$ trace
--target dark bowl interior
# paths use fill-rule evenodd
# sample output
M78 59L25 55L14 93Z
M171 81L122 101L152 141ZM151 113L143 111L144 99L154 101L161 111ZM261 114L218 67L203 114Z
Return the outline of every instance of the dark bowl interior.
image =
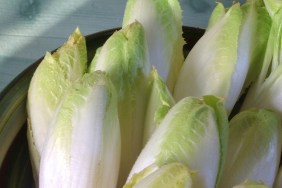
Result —
M27 126L26 125L26 100L27 92L31 78L38 65L42 60L43 56L30 66L15 78L0 94L0 149L0 187L6 188L9 187L21 188L34 187L34 186L27 142L26 133ZM97 48L103 45L103 44L111 35L115 31L120 28L115 28L86 36L87 49L89 62L91 61ZM203 29L189 27L183 26L183 36L186 42L183 49L185 56L185 58L189 51L204 33Z

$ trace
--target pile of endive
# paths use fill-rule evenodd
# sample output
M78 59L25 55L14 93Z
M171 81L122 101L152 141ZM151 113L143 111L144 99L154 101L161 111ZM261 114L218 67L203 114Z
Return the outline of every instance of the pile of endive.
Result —
M279 169L282 143L281 121L282 115L282 2L277 0L249 0L242 4L236 3L226 9L221 2L216 3L204 34L198 41L185 58L183 52L182 10L178 0L127 0L121 29L114 32L96 52L92 60L87 60L87 50L85 38L77 28L63 45L53 53L47 52L34 74L29 87L27 104L28 118L28 130L27 134L35 184L41 188L121 188L170 188L174 187L201 188L282 188L282 168Z

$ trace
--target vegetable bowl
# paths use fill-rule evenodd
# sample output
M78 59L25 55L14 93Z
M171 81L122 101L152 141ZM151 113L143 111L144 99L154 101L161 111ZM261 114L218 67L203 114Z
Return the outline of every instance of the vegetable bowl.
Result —
M0 94L0 172L0 187L18 187L16 188L34 187L34 184L31 164L29 156L28 144L26 135L27 131L27 118L26 105L27 93L31 79L35 70L44 57L42 57L35 62L16 77ZM119 28L115 28L109 30L103 31L86 36L86 40L88 61L90 62L93 57L95 52L98 47L102 46L105 41ZM183 26L183 36L186 42L183 49L185 57L189 51L204 33L204 29Z
M122 187L126 188L145 187L196 187L203 188L274 187L281 187L282 169L280 162L282 143L281 72L281 27L282 11L278 11L259 0L249 1L241 5L237 3L226 9L222 3L217 3L205 30L183 26L181 20L181 8L177 2L164 4L160 1L135 1L129 0L125 10L122 27L100 32L84 37L78 27L67 41L52 53L47 53L18 76L0 95L0 187L7 187ZM147 16L138 9L152 7L150 3L155 3Z

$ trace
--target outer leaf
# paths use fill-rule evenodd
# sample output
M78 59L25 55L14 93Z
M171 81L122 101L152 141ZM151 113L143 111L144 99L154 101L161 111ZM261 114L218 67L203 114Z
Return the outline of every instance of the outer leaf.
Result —
M250 59L250 65L247 76L244 86L244 88L248 87L251 83L255 82L258 78L262 68L264 60L268 59L267 45L269 40L270 33L272 22L270 17L267 11L264 6L259 3L261 1L257 0L254 0L249 3L245 3L242 7L244 14L245 17L250 16L252 16L252 25L253 29L251 31L251 36L252 40L251 49L249 53L251 54Z
M226 117L225 114L226 113L224 108L222 100L216 97L212 96L206 96L202 99L204 99L205 103L213 108L215 112L217 119L217 126L219 134L220 144L220 157L219 168L216 183L217 185L222 175L223 169L225 163L228 147L229 127L227 126L228 122Z
M120 134L117 107L117 102L115 90L108 79L101 73L97 72L90 74L86 74L79 83L75 84L68 94L55 115L49 135L43 150L40 166L40 187L44 188L57 187L65 188L78 187L99 187L104 188L116 187L119 168L120 156Z
M55 112L60 104L61 101L73 82L80 78L86 70L86 66L87 60L85 39L77 28L72 35L71 35L66 43L53 54L47 53L43 60L36 70L31 81L28 93L27 105L28 119L28 134L29 147L31 155L31 161L33 165L34 175L38 174L39 164L40 157L50 124ZM35 179L39 179L36 176Z

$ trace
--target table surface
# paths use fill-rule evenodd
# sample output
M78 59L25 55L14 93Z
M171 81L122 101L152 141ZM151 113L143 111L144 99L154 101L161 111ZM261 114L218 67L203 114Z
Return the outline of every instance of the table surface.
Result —
M83 34L85 35L112 28L121 26L126 0L37 0L0 0L0 92L21 72L36 60L43 56L46 52L56 48L66 41L68 37L76 27L79 27ZM215 5L215 0L179 0L183 11L183 25L195 27L205 28L209 17ZM222 0L225 6L230 6L234 0Z

